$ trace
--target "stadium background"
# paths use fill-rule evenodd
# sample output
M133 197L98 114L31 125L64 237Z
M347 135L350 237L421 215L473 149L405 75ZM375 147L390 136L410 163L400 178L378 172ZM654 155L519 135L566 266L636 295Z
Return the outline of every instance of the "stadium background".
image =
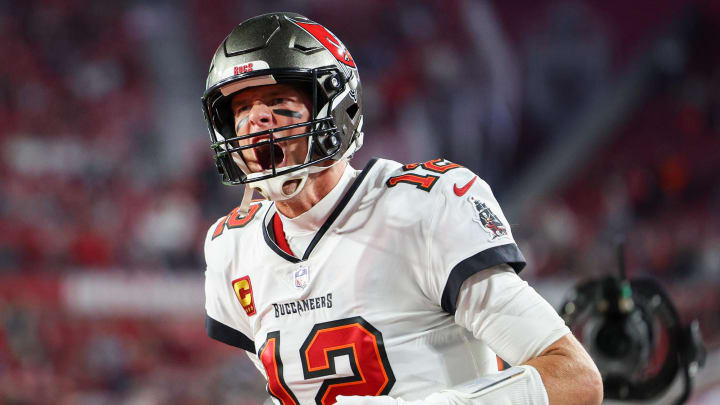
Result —
M719 44L720 3L708 1L443 1L377 0L355 1L138 1L27 0L0 2L0 240L0 404L259 404L267 397L259 375L238 351L204 337L202 240L209 225L239 202L241 190L221 186L214 171L200 105L207 66L216 47L237 22L263 12L292 9L324 24L343 40L358 64L364 87L366 144L353 163L360 168L371 155L408 162L443 157L470 167L491 183L512 224L516 237L530 264L522 274L556 306L574 282L617 271L614 249L619 234L626 238L629 276L653 276L668 289L684 320L698 319L709 351L708 365L700 373L691 404L716 404L720 397L717 349L720 345L720 81Z

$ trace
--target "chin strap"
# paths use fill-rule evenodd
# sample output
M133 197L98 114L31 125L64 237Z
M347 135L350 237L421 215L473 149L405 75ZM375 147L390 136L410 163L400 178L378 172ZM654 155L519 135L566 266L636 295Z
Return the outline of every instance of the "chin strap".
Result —
M356 138L348 148L340 159L334 161L331 165L325 166L311 166L283 175L253 182L245 184L245 189L239 212L246 214L249 212L249 207L253 194L253 190L257 190L262 196L268 200L277 201L283 201L297 196L303 189L306 184L310 174L318 173L328 169L343 161L348 160L362 144L363 133L358 130ZM251 173L244 160L237 154L232 158L244 173ZM290 181L299 181L299 183L291 194L286 194L283 190L283 186ZM269 174L270 171L264 171L253 175L261 176ZM310 154L310 148L308 144L308 155ZM359 127L360 130L362 124L362 120ZM307 156L306 161L310 158Z
M249 206L255 189L266 199L273 201L282 201L287 200L296 196L302 191L307 182L309 175L314 173L318 173L328 169L345 160L344 158L334 161L330 166L311 166L280 176L245 184L245 189L239 211L245 214L249 213ZM283 186L287 183L293 181L300 181L292 193L286 194L283 190Z
M243 197L238 211L243 215L247 215L249 212L249 207L252 197L254 193L254 189L246 184L244 187Z
M268 200L277 201L283 201L294 197L301 192L307 181L308 176L310 172L310 166L287 174L250 183L247 185L258 190L259 193ZM287 194L284 192L283 188L287 183L294 181L300 181L291 193Z

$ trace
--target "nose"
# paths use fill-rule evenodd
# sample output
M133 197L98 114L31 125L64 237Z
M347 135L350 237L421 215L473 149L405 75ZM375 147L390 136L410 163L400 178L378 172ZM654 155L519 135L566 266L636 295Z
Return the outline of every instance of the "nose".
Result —
M273 116L271 111L269 107L265 104L261 102L255 102L252 107L249 114L249 121L252 127L261 129L265 129L272 125L273 121Z

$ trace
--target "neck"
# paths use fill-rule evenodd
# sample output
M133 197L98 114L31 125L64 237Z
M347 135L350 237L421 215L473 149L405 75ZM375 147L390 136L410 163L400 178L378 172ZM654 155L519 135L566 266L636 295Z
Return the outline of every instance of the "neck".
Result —
M318 173L310 174L308 179L302 191L296 196L290 199L276 202L277 210L287 218L294 218L309 210L331 191L338 184L348 162L344 160L335 165Z

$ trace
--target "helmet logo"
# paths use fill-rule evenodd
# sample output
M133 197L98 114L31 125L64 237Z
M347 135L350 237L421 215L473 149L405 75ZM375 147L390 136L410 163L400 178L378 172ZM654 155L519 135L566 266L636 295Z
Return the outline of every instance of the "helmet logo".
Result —
M323 26L322 25L310 22L303 22L296 19L289 19L294 23L303 29L319 41L325 48L329 50L338 61L352 68L357 68L352 57L349 52L338 38Z
M243 65L235 66L234 66L233 70L233 74L236 75L244 73L253 71L253 63L251 62Z

